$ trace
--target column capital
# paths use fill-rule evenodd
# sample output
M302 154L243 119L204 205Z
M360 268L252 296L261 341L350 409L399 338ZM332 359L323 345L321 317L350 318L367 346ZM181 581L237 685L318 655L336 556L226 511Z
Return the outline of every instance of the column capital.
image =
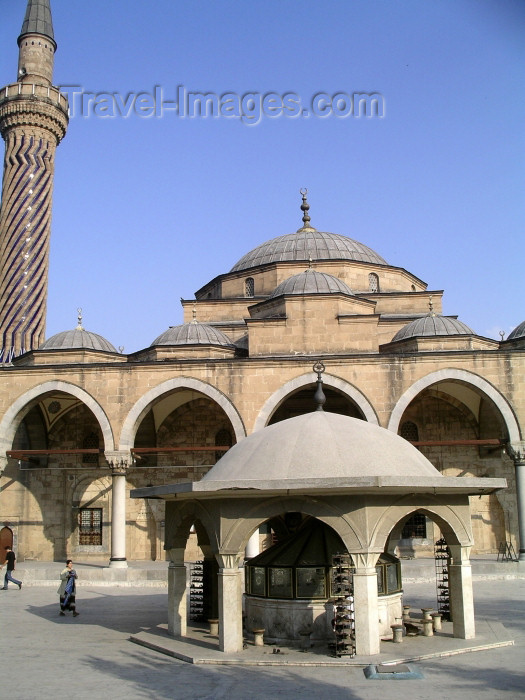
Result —
M452 561L450 565L457 566L471 566L470 557L470 553L473 545L464 545L452 544L448 545L450 552L452 556Z
M169 568L174 568L182 566L185 566L184 561L185 547L171 547L165 550L169 557Z
M113 476L117 476L121 475L125 476L128 470L131 466L133 462L130 452L122 451L105 451L105 457L111 470Z
M352 558L356 570L355 574L374 573L375 575L375 567L381 553L380 551L364 551L359 552L349 552Z
M239 568L239 563L243 556L243 553L224 553L218 552L216 556L221 572L225 570L235 570Z
M514 462L516 466L521 466L525 465L525 442L512 443L508 442L505 447L506 450L509 456Z

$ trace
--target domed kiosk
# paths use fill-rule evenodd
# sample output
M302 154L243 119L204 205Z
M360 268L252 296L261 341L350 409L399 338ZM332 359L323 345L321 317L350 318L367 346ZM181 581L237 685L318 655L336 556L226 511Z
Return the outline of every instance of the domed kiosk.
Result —
M469 555L472 544L469 495L493 492L506 487L505 479L444 477L414 446L392 432L364 421L323 411L322 364L317 362L317 410L265 427L235 444L199 482L136 489L130 494L135 498L162 498L166 500L166 549L169 555L168 634L185 637L187 621L184 550L191 526L195 525L205 557L215 560L218 572L212 584L216 592L219 626L219 649L226 652L242 652L244 642L242 572L245 548L250 537L263 523L296 520L296 535L290 527L285 534L291 538L286 561L295 563L295 582L303 562L314 562L311 568L323 569L316 582L327 581L325 566L329 560L328 551L341 546L352 558L355 607L355 638L357 655L379 654L381 636L378 568L386 564L398 564L389 554L389 534L416 511L436 520L452 553L449 575L454 636L468 639L475 636L471 573ZM313 556L312 538L322 539L328 532L333 544L325 550L324 561ZM323 596L319 615L309 614L313 633L318 615L325 616L320 625L326 638L328 596ZM258 605L253 608L247 627L271 622ZM281 602L252 588L253 580L248 575L248 596L267 603ZM295 621L283 632L282 638L294 637L302 626ZM305 544L302 555L290 555L299 542ZM272 568L272 551L266 552L269 559L261 568Z

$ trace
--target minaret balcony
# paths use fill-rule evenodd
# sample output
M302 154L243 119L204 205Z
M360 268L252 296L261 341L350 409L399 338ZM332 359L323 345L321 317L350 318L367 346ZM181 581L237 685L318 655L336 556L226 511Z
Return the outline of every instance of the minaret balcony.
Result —
M0 92L0 107L5 100L29 98L34 97L48 101L52 104L59 107L68 116L68 97L64 94L56 87L37 84L17 82L3 87Z

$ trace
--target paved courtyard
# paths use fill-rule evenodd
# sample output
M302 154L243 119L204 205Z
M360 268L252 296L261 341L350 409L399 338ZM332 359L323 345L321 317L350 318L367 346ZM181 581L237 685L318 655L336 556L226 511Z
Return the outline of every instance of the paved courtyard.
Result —
M424 676L420 679L375 680L366 678L362 668L351 666L334 667L296 666L196 666L131 643L130 636L166 623L167 590L162 587L79 586L77 600L80 617L59 617L55 586L27 585L20 592L14 585L0 595L0 642L3 651L2 696L11 700L45 699L68 695L78 700L108 697L112 700L152 698L215 700L244 700L248 698L333 699L375 699L384 695L393 700L453 700L525 699L525 579L475 581L476 617L490 624L503 624L514 645L488 650L419 661L410 665ZM406 583L405 600L415 608L435 605L435 588L433 583ZM421 639L427 650L431 640Z

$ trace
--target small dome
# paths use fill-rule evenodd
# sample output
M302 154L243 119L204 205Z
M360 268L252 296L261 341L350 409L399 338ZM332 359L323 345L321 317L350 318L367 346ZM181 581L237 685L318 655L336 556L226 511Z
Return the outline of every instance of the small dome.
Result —
M229 347L233 347L232 341L220 330L206 324L193 321L180 325L171 327L159 336L151 343L151 347L158 345L167 345L171 346L184 345L216 345Z
M352 292L346 283L334 276L311 269L308 269L303 272L293 276L280 283L270 296L271 298L286 294L293 295L327 294L336 293L340 293L352 295Z
M509 335L507 339L508 340L516 340L525 337L525 321L524 321L515 328L513 330Z
M393 342L415 337L448 336L459 335L475 335L475 332L465 324L458 320L438 314L430 313L409 323L397 332L391 341Z
M75 329L58 333L46 340L37 350L49 350L88 349L116 353L117 351L111 343L101 336L95 333L86 330L80 327L75 328Z
M256 480L268 482L271 489L271 481L283 482L291 479L304 479L349 478L353 479L382 476L397 477L438 477L442 476L424 455L406 440L391 431L359 419L323 411L315 411L276 423L249 435L233 446L212 468L200 482L213 481L228 482Z
M288 261L295 261L348 260L373 263L383 265L387 264L383 258L367 246L343 235L326 232L322 232L310 228L274 238L260 245L242 257L232 268L230 272L237 272L269 263Z

